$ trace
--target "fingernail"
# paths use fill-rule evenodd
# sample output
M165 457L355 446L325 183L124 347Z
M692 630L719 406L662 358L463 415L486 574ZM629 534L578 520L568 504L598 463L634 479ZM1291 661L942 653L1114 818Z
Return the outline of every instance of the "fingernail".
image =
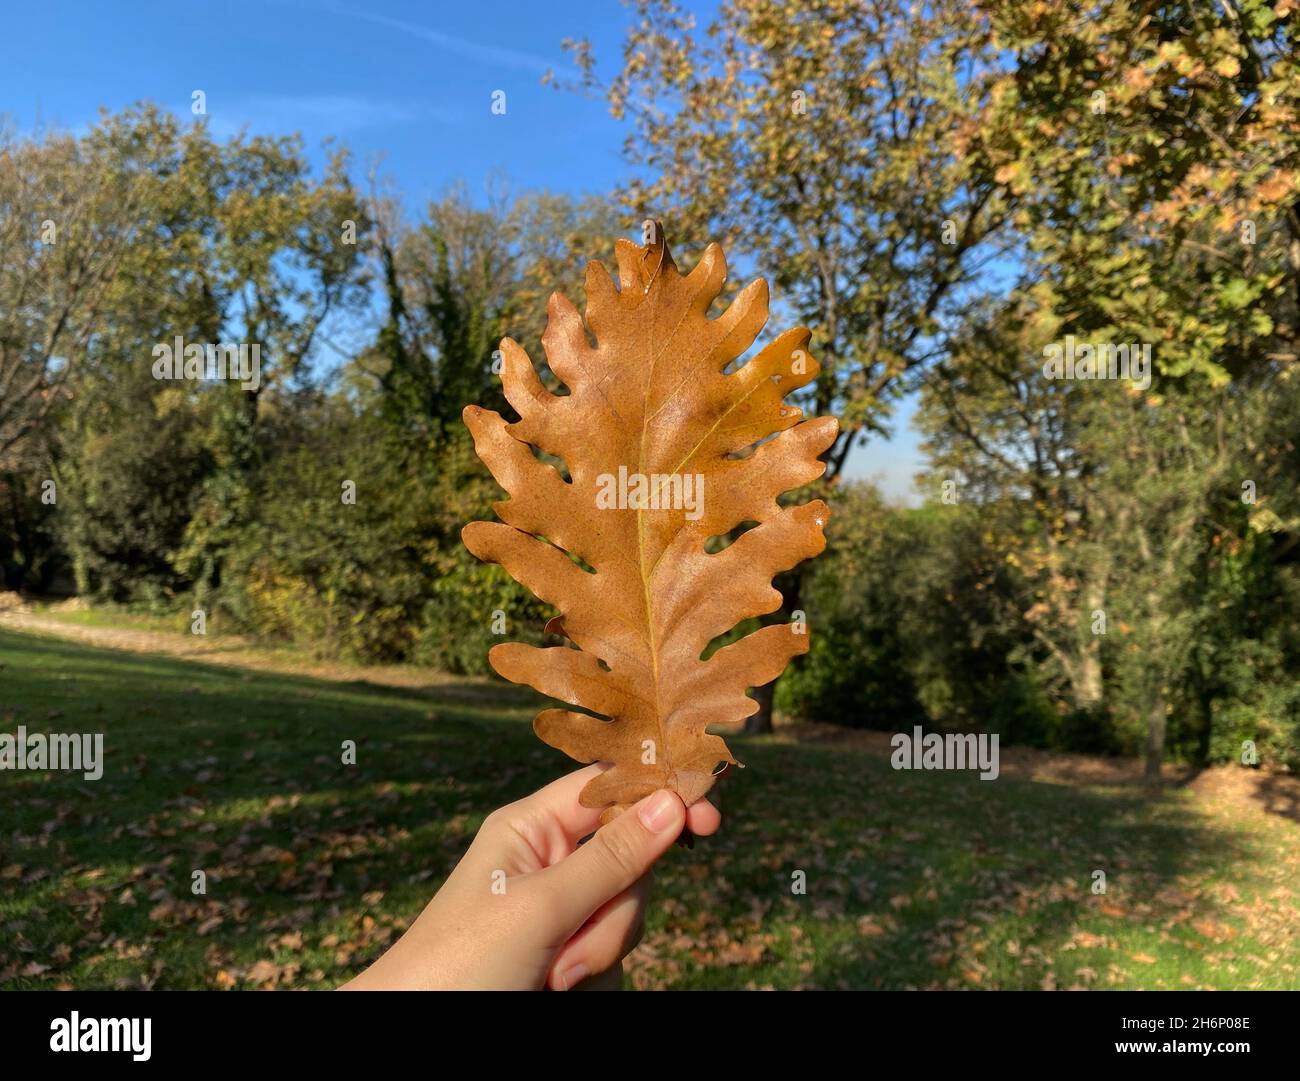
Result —
M578 983L590 975L590 971L587 965L581 962L566 970L561 977L562 988L566 991L571 989Z
M679 801L673 793L667 790L661 790L645 800L638 810L639 817L645 827L655 833L662 832L674 823L677 817L676 806Z

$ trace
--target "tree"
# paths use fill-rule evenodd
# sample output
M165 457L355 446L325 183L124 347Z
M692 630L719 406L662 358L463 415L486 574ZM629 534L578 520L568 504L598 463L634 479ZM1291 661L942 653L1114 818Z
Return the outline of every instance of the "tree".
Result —
M930 479L954 484L957 502L979 505L987 530L1016 572L1021 587L1010 599L1020 618L1057 668L1048 686L1064 681L1071 707L1088 714L1103 703L1102 640L1095 628L1096 614L1104 609L1112 557L1088 485L1099 464L1078 452L1088 424L1098 419L1098 410L1089 410L1091 385L1043 378L1042 348L1058 336L1062 322L1052 313L1035 307L1031 288L1000 306L991 304L972 311L965 332L950 340L949 353L926 380L917 419L926 434Z
M30 139L0 144L0 464L12 464L23 443L43 426L65 395L103 316L108 290L123 256L142 235L139 219L140 189L113 146L53 134L42 141Z
M218 582L222 554L247 509L260 395L305 373L319 332L331 312L361 301L357 248L347 242L349 222L364 234L366 224L346 176L346 157L335 153L320 178L313 178L295 139L237 138L217 144L202 124L184 130L174 117L148 105L103 118L81 138L58 136L8 152L0 163L0 183L12 200L0 205L0 236L13 239L17 258L0 269L0 389L0 421L6 446L39 433L48 473L70 497L58 502L59 529L85 589L120 596L134 585L147 596L171 595L196 581ZM171 384L152 378L153 348L178 336L190 343L255 342L262 348L262 379L255 389L196 383ZM39 204L63 191L53 241L33 244L30 224Z
M256 487L226 565L224 604L249 629L365 660L415 660L458 671L484 671L486 651L510 623L511 633L542 640L543 608L499 570L477 563L460 543L464 522L487 516L500 491L474 455L460 415L465 405L500 397L492 354L504 334L535 341L543 323L547 292L572 286L584 256L608 241L607 211L551 195L491 199L479 208L459 188L429 206L426 219L405 227L392 200L372 195L369 213L375 224L372 247L388 311L372 343L339 371L333 393L276 393L263 429Z
M1083 14L1066 4L981 4L989 11L995 45L1013 60L992 82L986 111L970 150L993 163L1016 203L1015 220L1040 265L1054 266L1055 305L1065 316L1088 305L1109 323L1142 329L1155 342L1161 375L1172 379L1197 373L1217 385L1258 363L1289 364L1299 359L1297 306L1300 301L1300 61L1295 4L1228 0L1221 3L1138 4L1105 2Z
M255 501L263 401L308 380L329 318L361 309L369 298L363 256L371 224L363 200L349 179L347 151L333 150L320 178L312 177L299 137L238 136L223 144L213 144L203 124L184 134L181 145L184 160L200 160L210 214L193 242L206 261L199 273L204 295L213 310L209 341L234 339L261 347L262 367L255 385L226 384L212 390L218 397L209 438L215 464L176 561L202 594L221 585L225 556L237 542Z
M1084 14L1063 3L1017 7L986 3L994 44L1010 61L992 79L984 119L968 148L996 167L1033 255L1023 288L1039 321L1086 342L1151 346L1155 386L1122 396L1090 384L1049 396L1077 433L1067 441L1074 493L1053 509L1085 514L1084 529L1130 554L1107 587L1141 640L1142 679L1129 681L1145 701L1147 773L1158 777L1171 698L1183 692L1198 646L1189 583L1211 563L1206 547L1234 534L1224 501L1259 460L1260 403L1284 391L1294 369L1300 277L1300 86L1292 5L1226 1L1221 4L1101 4ZM968 419L956 424L986 463L997 459L987 430L982 445ZM1023 416L1022 447L1045 430ZM1271 472L1277 456L1262 456ZM1015 332L1002 341L1015 349Z
M797 5L770 0L726 0L704 35L696 35L694 18L670 0L636 0L636 22L624 45L622 70L608 83L600 81L589 42L568 43L583 74L581 89L607 94L613 113L632 122L626 153L651 179L633 182L625 200L642 217L663 218L679 250L716 238L768 276L789 316L810 326L821 371L805 400L815 412L840 416L842 435L826 453L828 485L837 482L853 444L886 429L892 404L924 366L939 354L938 338L952 307L975 280L982 262L994 257L1007 210L1004 194L969 136L986 102L980 75L992 61L985 25L968 3L950 0L920 6L891 1L824 0ZM780 581L787 604L773 619L786 620L799 603L802 570ZM770 727L770 687L760 689L755 728Z
M361 367L379 381L392 424L415 433L459 431L461 411L470 402L507 410L493 362L501 337L511 336L539 355L547 299L552 292L575 293L588 258L600 258L620 226L604 201L571 199L542 193L511 198L505 191L490 191L486 206L475 206L461 187L430 203L425 222L404 229L392 200L372 197L372 214L377 223L375 248L388 314L372 348L360 357Z

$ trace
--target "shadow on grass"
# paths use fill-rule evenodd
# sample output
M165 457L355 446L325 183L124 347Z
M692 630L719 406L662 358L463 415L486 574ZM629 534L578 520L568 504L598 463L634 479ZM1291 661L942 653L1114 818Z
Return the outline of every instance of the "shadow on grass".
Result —
M1268 813L1278 815L1300 824L1300 781L1294 776L1264 773L1260 772L1257 776L1255 795L1256 800Z
M1240 837L1207 827L1172 795L1153 795L1129 786L1085 788L1006 777L985 783L968 774L897 772L882 759L849 753L842 762L813 752L799 768L820 777L812 798L764 779L763 808L799 824L805 835L783 830L769 841L814 855L824 851L826 870L808 876L808 896L794 899L817 928L799 982L822 988L987 987L1150 986L1154 980L1178 987L1183 971L1200 973L1203 949L1190 927L1227 918L1215 896L1199 887L1209 879L1249 864L1253 851ZM1104 873L1105 894L1092 891Z

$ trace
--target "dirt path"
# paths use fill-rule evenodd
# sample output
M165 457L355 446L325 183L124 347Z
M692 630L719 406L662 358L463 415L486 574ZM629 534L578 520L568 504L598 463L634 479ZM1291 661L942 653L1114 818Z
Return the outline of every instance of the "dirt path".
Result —
M452 676L435 670L402 665L368 666L316 661L304 654L259 646L251 640L237 635L204 636L122 627L87 626L22 609L0 610L0 629L76 642L101 648L165 655L212 664L343 682L367 682L378 685L416 689L439 688L476 683L488 686L488 681L462 676Z

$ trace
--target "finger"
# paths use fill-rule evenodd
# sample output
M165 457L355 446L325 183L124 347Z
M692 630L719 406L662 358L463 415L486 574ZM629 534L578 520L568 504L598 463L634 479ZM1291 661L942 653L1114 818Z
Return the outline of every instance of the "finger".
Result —
M590 781L611 767L608 763L593 763L556 780L509 806L523 816L545 816L554 820L574 844L597 829L602 808L586 808L579 803L580 793Z
M507 825L511 828L508 834L525 838L532 854L522 853L520 871L538 870L558 862L573 852L579 839L597 830L601 809L584 808L579 802L579 795L587 783L607 769L609 765L597 763L580 769L545 786L536 792L502 808L493 817L495 826ZM499 832L492 832L492 836L499 837Z
M617 965L640 941L644 925L644 914L653 882L653 873L647 873L630 888L604 904L561 949L553 961L548 976L548 985L554 990L569 990L593 973L599 974Z
M697 836L709 836L717 831L721 823L721 812L707 800L701 800L688 808L686 824L691 833Z
M675 792L661 790L648 796L596 832L592 838L571 855L536 875L536 889L549 894L549 907L558 928L567 929L564 939L568 939L604 904L634 884L673 843L685 823L686 809Z

